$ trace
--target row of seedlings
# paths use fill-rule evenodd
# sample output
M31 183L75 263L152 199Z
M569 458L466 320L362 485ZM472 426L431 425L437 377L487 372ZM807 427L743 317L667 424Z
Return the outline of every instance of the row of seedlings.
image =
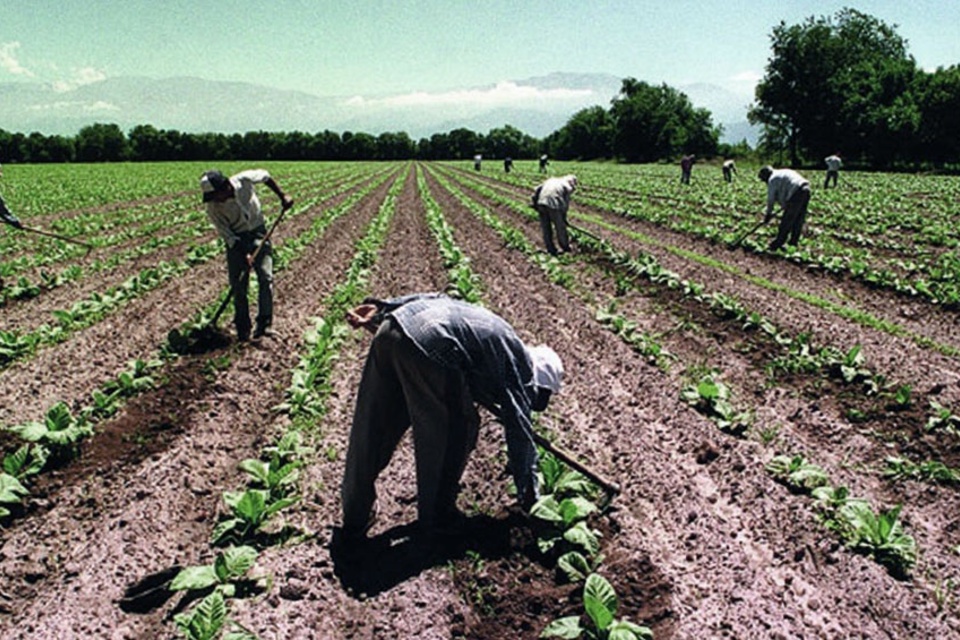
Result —
M590 523L590 518L602 515L603 509L597 498L599 490L577 471L568 468L552 454L540 448L539 478L541 497L531 508L530 515L538 523L537 546L543 557L555 563L559 575L571 583L583 583L582 596L583 614L561 617L550 622L542 631L540 637L576 638L586 633L588 637L608 637L626 640L647 640L653 638L652 631L625 618L617 618L618 598L614 587L600 572L604 557L601 551L600 534ZM470 269L469 260L457 246L440 207L432 197L422 176L418 172L418 183L427 214L428 225L436 237L451 283L463 299L477 301L481 299L480 278ZM516 231L495 223L496 229L511 246L529 256L539 256L539 252ZM556 274L556 258L552 257L539 262L545 272ZM438 178L444 188L453 192L451 185Z

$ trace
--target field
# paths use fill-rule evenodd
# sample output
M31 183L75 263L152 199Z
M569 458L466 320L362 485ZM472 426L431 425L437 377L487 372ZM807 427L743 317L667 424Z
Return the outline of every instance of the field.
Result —
M1 193L24 223L92 244L93 249L3 227L0 231L0 445L4 459L0 488L0 638L271 638L535 638L555 620L573 616L592 626L582 575L601 575L616 595L614 617L648 627L654 638L960 638L960 178L843 172L838 189L822 189L822 172L810 172L813 194L806 235L797 250L766 252L776 223L747 234L762 214L766 190L748 166L728 185L715 166L696 165L691 185L680 185L677 167L553 163L551 174L576 173L581 181L570 212L575 250L556 259L545 253L528 196L542 177L534 163L518 162L510 175L490 161L477 173L470 163L267 163L221 166L224 171L266 167L297 203L275 230L277 337L191 355L172 352L167 333L203 326L225 292L224 254L198 199L199 164L5 166ZM364 298L437 290L457 291L506 317L526 342L553 345L567 366L564 388L537 421L537 429L623 489L615 499L556 470L545 455L544 484L567 507L524 515L511 495L502 430L488 413L458 503L469 517L466 533L425 546L411 532L416 513L412 444L408 435L379 481L380 517L361 550L335 545L345 449L369 334L348 329L342 314ZM128 589L170 567L186 568L174 590L136 600ZM274 194L260 188L269 223L280 211ZM202 636L202 624L223 623L222 632Z

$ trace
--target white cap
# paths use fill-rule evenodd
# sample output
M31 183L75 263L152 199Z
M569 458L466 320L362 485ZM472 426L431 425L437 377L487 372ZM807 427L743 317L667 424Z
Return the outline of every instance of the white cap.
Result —
M538 387L547 389L554 393L559 393L564 372L561 360L557 353L545 344L533 347L528 347L527 351L531 359L534 376L534 384Z

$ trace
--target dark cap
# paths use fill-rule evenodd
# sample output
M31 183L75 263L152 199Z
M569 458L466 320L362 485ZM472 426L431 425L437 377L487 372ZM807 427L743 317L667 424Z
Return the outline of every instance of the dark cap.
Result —
M210 170L203 173L200 179L201 190L203 193L203 201L206 202L213 200L215 193L227 190L229 186L229 179L223 173L218 170Z

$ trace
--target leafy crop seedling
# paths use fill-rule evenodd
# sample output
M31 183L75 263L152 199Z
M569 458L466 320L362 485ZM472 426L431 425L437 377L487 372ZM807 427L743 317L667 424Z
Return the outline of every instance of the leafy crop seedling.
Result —
M653 636L652 630L624 619L615 619L619 603L617 595L611 583L595 572L586 578L583 591L584 609L590 624L583 626L581 622L582 616L569 616L552 621L540 634L540 638L560 638L569 639L585 637L589 640L652 640Z

